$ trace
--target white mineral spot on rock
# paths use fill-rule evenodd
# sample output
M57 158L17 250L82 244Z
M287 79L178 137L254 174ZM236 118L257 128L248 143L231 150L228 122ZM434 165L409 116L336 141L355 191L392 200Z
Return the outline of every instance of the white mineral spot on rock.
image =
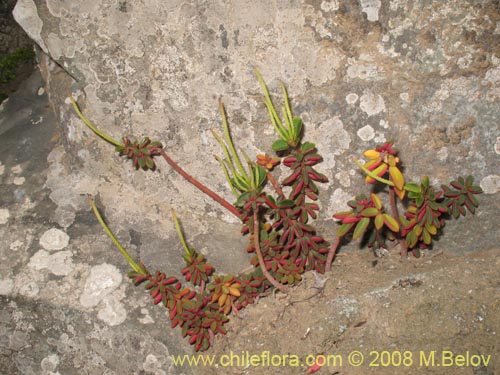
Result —
M24 178L26 177L16 177L13 179L13 183L18 186L23 185L26 179Z
M8 220L9 216L10 218L10 213L8 209L6 209L2 208L1 210L0 208L0 224L6 224Z
M500 176L498 175L489 175L481 180L480 185L480 186L483 190L485 194L494 194L500 191Z
M38 95L40 96L44 94L45 92L45 91L44 87L40 87L37 92Z
M375 94L368 90L361 96L360 101L360 107L368 116L372 116L386 110L385 103L382 96Z
M17 240L13 242L9 245L10 250L15 251L20 250L18 249L25 244L22 242L23 241Z
M44 119L43 116L38 116L38 118L37 119L33 118L30 121L32 125L37 125L43 122Z
M385 120L381 119L383 120L380 120L379 124L381 127L386 129L389 128L389 123Z
M378 80L383 78L383 70L376 65L368 61L357 61L353 59L348 59L349 66L347 69L347 76L352 79L356 78L364 80Z
M141 314L145 315L144 316L138 319L140 323L145 324L151 324L155 322L149 314L149 312L146 308L142 308L141 310Z
M324 161L321 165L323 169L323 174L325 169L332 169L335 165L335 155L340 155L348 150L351 140L350 134L344 129L344 125L339 117L334 117L323 122L318 126L316 135L318 149L329 149L333 151L323 155Z
M75 210L73 207L69 206L58 206L55 212L54 213L54 218L55 220L61 227L66 228L70 226L75 221L76 215Z
M344 187L349 187L350 185L350 175L348 171L340 171L342 172L338 172L335 176L336 180Z
M97 316L102 321L111 326L115 326L120 324L124 322L127 316L127 314L123 304L114 297L109 297L103 300L105 307L99 310Z
M18 164L16 165L11 168L11 172L15 174L20 174L23 170L21 166L21 165Z
M55 228L51 228L44 233L41 237L39 242L42 247L46 250L54 251L55 250L59 250L63 249L68 246L69 241L69 237L66 233L59 229Z
M362 12L366 13L368 21L374 22L379 20L379 10L381 6L381 1L379 0L360 0L360 4L362 8Z
M155 375L166 375L165 371L161 370L162 363L155 355L151 354L148 354L146 358L145 362L143 362L143 368L145 372L154 374Z
M37 283L35 282L29 282L28 284L24 284L19 290L20 294L26 297L34 297L39 294L40 289Z
M374 140L377 144L381 144L386 142L386 139L385 134L381 133L377 131L376 133L375 131L376 137L375 135Z
M366 141L372 140L375 136L375 132L373 128L369 125L367 125L357 131L357 134L360 139L361 137L361 140Z
M347 206L347 202L353 198L352 195L347 193L343 190L339 188L337 188L334 192L330 198L329 204L328 207L329 212L335 213L345 211L346 211L350 208Z
M443 161L447 159L448 157L448 149L447 147L443 147L437 152L437 156L439 160Z
M335 11L339 9L339 4L338 0L332 0L330 1L323 1L321 4L321 9L325 12Z
M52 354L42 359L41 364L42 371L43 370L49 372L53 372L57 367L59 363L59 356L56 354Z
M355 104L358 100L359 96L355 93L351 93L347 95L345 99L346 99L346 102L350 105Z
M69 274L73 270L74 266L72 260L72 255L71 251L61 251L51 254L44 250L40 250L32 256L28 264L28 266L36 270L48 269L52 274L59 276L65 276Z
M115 290L119 286L122 281L122 274L115 266L104 263L105 264L98 265L92 268L88 277L85 283L84 290L80 298L81 305L85 307L93 307L99 304L101 300Z
M14 286L14 283L12 279L0 279L0 295L6 296L11 294Z

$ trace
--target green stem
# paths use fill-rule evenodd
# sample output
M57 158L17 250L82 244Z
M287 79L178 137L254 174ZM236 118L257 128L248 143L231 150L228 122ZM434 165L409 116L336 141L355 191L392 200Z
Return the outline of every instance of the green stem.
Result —
M103 139L117 147L124 147L124 145L118 141L109 136L103 132L99 130L86 118L80 110L74 98L70 95L69 97L72 103L74 109L77 114L82 121L95 133Z
M241 175L245 177L248 181L248 175L241 162L237 153L235 149L229 132L229 128L226 115L225 109L221 99L219 97L219 108L221 115L223 123L223 130L227 145L235 162L237 167L240 171Z
M393 182L384 178L380 177L371 171L364 167L364 165L356 159L354 158L352 159L363 171L363 172L367 174L367 175L380 182L390 186L395 186Z
M179 237L181 243L187 255L192 255L192 251L189 249L186 242L178 219L173 209L171 209L171 213L174 221L175 227Z
M148 276L149 272L141 265L135 262L133 259L123 247L116 238L111 231L104 221L97 208L93 199L89 197L90 203L96 217L103 228L107 234L111 239L115 245L120 251L134 271L143 276Z

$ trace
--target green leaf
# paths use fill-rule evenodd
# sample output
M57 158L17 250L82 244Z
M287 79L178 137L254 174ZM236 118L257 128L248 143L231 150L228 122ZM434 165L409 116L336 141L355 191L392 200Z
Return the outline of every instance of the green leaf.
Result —
M245 201L250 195L250 193L248 192L246 192L238 196L236 203L235 201L235 206L238 207L242 207Z
M152 169L154 168L154 163L151 157L146 156L145 159L146 164L147 168Z
M375 207L368 207L361 211L361 215L364 217L373 217L378 215L379 214L379 210Z
M341 225L336 234L338 238L339 237L342 237L350 231L354 225L354 223L348 223L350 224L345 224Z
M432 239L430 234L424 227L422 235L424 243L427 245L430 245L432 241Z
M399 232L399 225L396 219L395 219L390 215L386 213L384 213L383 216L384 222L386 226L387 227L393 232Z
M301 132L302 128L302 121L300 117L294 117L293 120L293 129L294 135L295 140L298 140L298 138Z
M472 185L474 180L473 176L469 175L466 179L466 183L465 181L466 186L470 186Z
M415 183L411 182L404 186L404 188L406 191L418 194L422 193L421 192L421 186ZM415 197L417 196L413 197L409 195L412 198L417 198Z
M290 208L294 206L295 204L293 200L287 199L282 201L281 201L277 203L278 207L281 208Z
M413 248L416 245L417 241L417 237L413 230L409 232L406 237L406 244L409 249Z
M425 175L422 179L422 185L425 191L429 186L429 178L426 176Z
M285 141L281 139L275 141L272 145L273 150L278 152L287 150L289 148L289 144Z
M267 176L266 170L263 166L257 165L256 168L257 175L258 179L256 188L257 187L260 187L263 183L265 180Z
M144 157L139 157L138 159L138 163L140 168L144 168L145 166L145 162L143 158Z
M316 147L315 144L308 142L304 143L301 147L301 151L306 152Z
M424 202L424 197L422 195L418 195L420 196L416 197L416 202L415 202L417 206L418 207L420 208Z
M370 219L365 217L361 219L357 224L353 234L353 239L357 239L358 238L365 232L367 228L369 223L370 223Z

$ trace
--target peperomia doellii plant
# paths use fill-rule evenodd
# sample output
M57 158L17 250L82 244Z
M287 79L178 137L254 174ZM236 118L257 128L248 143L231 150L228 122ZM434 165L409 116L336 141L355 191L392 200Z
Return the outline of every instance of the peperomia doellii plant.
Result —
M390 208L388 212L384 209L382 201L378 194L372 193L369 198L361 194L347 204L352 210L334 214L334 218L340 220L341 224L337 232L337 239L331 249L329 259L333 257L341 239L352 232L352 238L357 239L368 233L368 246L376 250L380 248L387 248L386 240L401 240L401 253L404 257L410 249L417 258L421 249L431 246L433 236L436 236L444 225L444 220L453 216L456 220L460 215L465 216L467 208L473 215L479 203L475 195L482 193L482 189L478 186L473 185L473 176L461 177L447 185L442 185L439 192L430 185L428 176L423 177L420 183L411 182L405 184L405 179L397 164L401 163L397 150L393 148L393 143L389 142L374 149L366 150L363 155L369 159L364 165L355 159L356 163L366 175L365 180L367 184L379 183L389 188L389 202ZM399 216L396 196L401 201L408 199L408 207L403 216Z
M71 98L76 113L88 127L103 139L115 146L117 152L131 160L136 169L155 170L155 158L161 156L174 170L241 220L242 234L250 236L246 251L253 254L251 270L233 275L218 275L202 254L188 246L174 211L172 217L184 251L182 255L186 265L181 272L189 286L176 278L159 271L151 273L144 264L136 262L120 244L102 218L93 200L89 199L96 217L132 268L128 275L135 285L143 284L156 304L162 303L168 309L172 327L179 326L196 351L208 349L217 333L226 334L225 325L231 312L235 314L273 287L285 293L300 281L304 271L313 270L322 273L329 270L342 238L353 232L354 239L370 231L369 245L374 248L385 247L387 239L402 239L402 254L406 255L406 250L430 245L432 236L442 227L444 216L450 213L455 217L465 214L464 205L473 213L478 204L474 195L482 191L472 184L472 177L460 178L436 193L425 177L420 184L406 183L398 165L400 161L390 142L364 154L370 160L364 164L357 162L366 175L366 183L381 182L389 187L390 212L386 212L379 196L373 193L368 197L360 196L348 203L352 210L333 215L342 222L331 246L316 230L310 221L317 218L319 190L317 184L328 182L328 178L315 169L322 159L313 143L302 141L303 125L301 118L293 115L285 85L281 84L284 100L281 117L276 110L267 87L259 71L255 72L264 93L264 101L272 124L279 138L271 146L278 156L258 155L253 160L243 152L243 159L236 149L231 137L223 103L219 100L219 108L222 118L223 136L212 133L222 149L222 157L216 157L234 195L235 203L230 203L186 172L168 155L160 142L145 138L140 141L133 141L126 137L120 142L98 130L81 112L75 100ZM281 162L289 171L281 183L272 175L273 168ZM396 197L401 200L409 198L411 202L404 216L398 216Z

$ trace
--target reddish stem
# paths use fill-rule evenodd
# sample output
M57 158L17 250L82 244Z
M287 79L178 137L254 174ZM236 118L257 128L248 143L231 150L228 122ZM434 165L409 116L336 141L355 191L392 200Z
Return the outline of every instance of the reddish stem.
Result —
M391 209L392 215L398 223L399 225L400 230L397 234L398 237L400 241L401 247L401 254L402 258L406 259L408 251L406 245L404 238L401 237L402 224L399 218L398 208L397 207L396 196L395 191L393 187L389 187L389 201Z
M284 196L283 192L280 186L272 174L268 171L267 172L267 179L270 181L278 195L280 196Z
M190 175L181 168L174 160L170 158L166 152L162 149L160 152L163 157L171 167L189 182L199 189L201 191L223 206L225 208L239 218L240 217L240 213L237 208L224 199Z
M395 192L394 187L389 187L389 201L391 209L392 215L394 218L398 223L401 229L401 223L399 217L398 209L397 207L396 196Z
M329 251L326 263L325 272L329 272L331 271L331 267L336 253L338 249L339 244L340 246L341 237L336 237L335 241L333 242Z
M284 293L288 293L288 288L282 284L272 277L268 271L265 264L260 246L259 225L257 210L254 210L253 214L254 234L254 240L255 250L257 254L259 264L264 275L269 282L275 287Z

